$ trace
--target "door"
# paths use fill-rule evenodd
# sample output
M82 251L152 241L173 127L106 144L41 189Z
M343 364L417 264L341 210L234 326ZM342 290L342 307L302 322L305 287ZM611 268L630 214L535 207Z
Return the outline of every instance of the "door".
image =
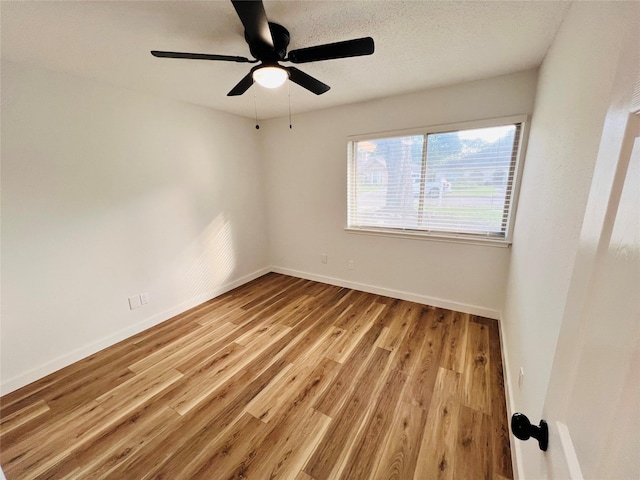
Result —
M633 36L634 43L627 46L617 73L610 106L605 123L562 324L542 416L549 424L549 449L541 458L548 477L558 479L640 479L640 116L640 79L638 75L638 54L637 37Z

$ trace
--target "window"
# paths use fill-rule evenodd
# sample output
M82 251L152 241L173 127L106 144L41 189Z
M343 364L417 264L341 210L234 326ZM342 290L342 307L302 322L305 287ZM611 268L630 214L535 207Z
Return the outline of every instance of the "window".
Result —
M511 117L478 122L429 128L403 133L354 138L349 141L348 182L348 231L491 241L508 244L515 208L525 117Z

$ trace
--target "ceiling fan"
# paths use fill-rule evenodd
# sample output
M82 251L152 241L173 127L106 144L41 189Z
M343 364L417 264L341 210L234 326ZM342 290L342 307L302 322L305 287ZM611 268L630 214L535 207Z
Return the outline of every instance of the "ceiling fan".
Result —
M274 88L281 85L288 79L317 95L321 95L331 88L327 85L295 67L283 67L278 62L290 62L296 64L325 60L368 55L374 53L374 42L371 37L367 37L293 50L287 53L290 37L288 30L281 25L268 21L262 0L231 0L244 27L244 36L254 60L238 56L160 51L152 50L151 54L156 57L204 60L227 61L246 63L259 63L226 95L231 96L241 95L249 89L255 81L269 88Z

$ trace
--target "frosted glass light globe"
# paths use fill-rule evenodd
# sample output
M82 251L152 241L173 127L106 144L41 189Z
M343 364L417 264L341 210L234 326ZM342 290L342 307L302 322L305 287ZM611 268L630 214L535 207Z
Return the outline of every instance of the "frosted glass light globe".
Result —
M286 70L278 67L272 67L261 67L253 72L253 79L260 85L267 88L276 88L282 85L288 79L288 74Z

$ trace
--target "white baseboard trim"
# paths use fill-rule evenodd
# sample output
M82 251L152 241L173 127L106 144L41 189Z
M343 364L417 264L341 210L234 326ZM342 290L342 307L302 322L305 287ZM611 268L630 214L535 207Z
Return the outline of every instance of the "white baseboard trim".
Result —
M567 425L559 421L556 421L556 427L563 451L565 460L569 471L570 480L582 480L584 479L571 437L569 430Z
M0 386L0 393L4 395L46 376L71 364L96 353L117 343L167 320L181 313L257 278L271 271L270 267L265 267L220 286L213 290L196 296L165 311L161 312L106 337L56 358L46 363L8 380Z
M502 315L501 314L498 323L499 327L500 339L503 367L503 372L505 387L505 394L507 410L507 417L509 424L512 415L515 413L515 403L513 395L514 390L514 386L512 382L511 370L509 360L508 349L505 341L506 337ZM513 438L510 434L510 440L512 463L514 476L514 480L525 480L524 469L522 462L522 457L521 442L513 442ZM510 432L510 424L509 429Z
M275 266L260 269L210 291L192 298L163 312L154 315L115 333L63 355L8 380L0 385L0 391L2 395L9 393L46 376L71 364L96 353L173 317L185 311L270 272L283 274L352 289L434 306L499 320L500 316L497 311L478 306L455 302L443 299L366 284Z
M395 290L357 282L295 270L277 266L271 266L273 272L319 282L366 292L438 307L457 311L494 319L499 320L500 314L498 311L478 306L466 304L404 291Z

